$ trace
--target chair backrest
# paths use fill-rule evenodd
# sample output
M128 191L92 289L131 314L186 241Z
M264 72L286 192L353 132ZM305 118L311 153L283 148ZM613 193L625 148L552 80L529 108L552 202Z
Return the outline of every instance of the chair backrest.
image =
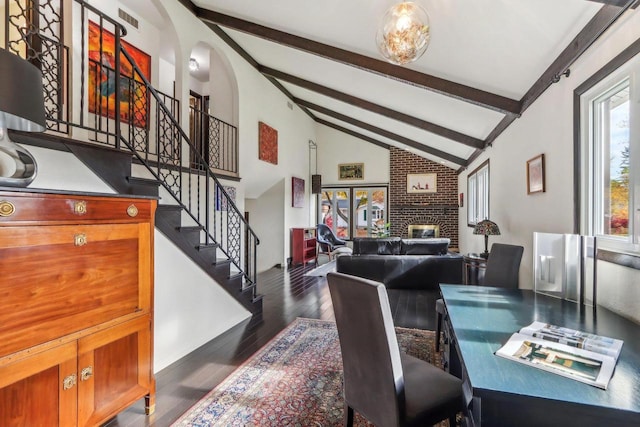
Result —
M488 286L511 288L517 289L519 286L519 269L524 248L520 246L505 244L493 243L488 257L486 270L484 276L483 285Z
M332 250L334 246L339 246L347 244L342 240L336 237L332 230L325 224L318 224L317 227L317 236L316 236L318 243L328 245Z
M347 404L377 426L397 426L400 421L400 408L404 408L404 382L399 349L386 290L382 283L340 273L329 273L327 277L340 341L344 371L344 393Z

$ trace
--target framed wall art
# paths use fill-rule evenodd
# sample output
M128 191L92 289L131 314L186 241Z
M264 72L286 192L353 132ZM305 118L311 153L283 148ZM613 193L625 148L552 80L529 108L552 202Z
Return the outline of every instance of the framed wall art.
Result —
M428 173L426 174L407 174L407 193L437 193L437 174L433 173Z
M88 83L89 87L88 108L90 113L96 114L115 119L115 93L117 86L115 72L115 38L113 34L103 28L101 33L100 26L89 20L88 50L89 68ZM132 123L135 127L148 128L148 112L149 104L147 91L140 76L136 73L134 78L133 66L121 53L120 58L121 74L119 78L120 92L120 121L127 123ZM146 79L150 82L151 57L147 54L123 40L120 41L130 55Z
M541 192L545 192L545 161L544 154L541 154L527 161L527 194L532 194Z
M259 159L276 165L278 164L278 134L277 130L262 122L259 122Z
M338 180L359 180L364 179L364 163L351 163L347 164L338 164Z
M304 207L305 189L305 183L304 179L292 177L292 207L296 208L300 208Z

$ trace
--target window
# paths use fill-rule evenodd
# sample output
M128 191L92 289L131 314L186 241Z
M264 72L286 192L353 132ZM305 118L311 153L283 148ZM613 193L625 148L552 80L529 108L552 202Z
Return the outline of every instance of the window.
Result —
M467 193L468 203L467 208L468 210L467 215L468 225L473 226L478 222L483 220L489 218L489 162L488 160L468 175L467 182Z
M640 178L637 172L640 165L640 130L638 120L640 116L639 106L640 94L640 59L635 59L625 64L593 85L580 97L581 117L581 164L580 191L582 202L580 208L581 233L599 236L599 245L607 249L638 252L640 248L640 217L632 215L640 208Z

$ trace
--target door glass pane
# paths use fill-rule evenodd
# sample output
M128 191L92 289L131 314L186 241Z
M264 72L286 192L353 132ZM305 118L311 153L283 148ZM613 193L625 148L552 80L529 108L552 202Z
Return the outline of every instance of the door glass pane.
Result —
M356 219L355 222L355 230L354 237L367 237L369 234L371 217L368 213L368 206L369 202L368 191L364 190L354 190L354 204L355 208L354 210Z
M354 189L355 237L384 237L388 235L386 205L386 188L371 188L367 189Z
M349 194L348 190L323 190L321 195L320 214L320 218L321 222L329 226L338 237L345 239L350 238L349 229Z

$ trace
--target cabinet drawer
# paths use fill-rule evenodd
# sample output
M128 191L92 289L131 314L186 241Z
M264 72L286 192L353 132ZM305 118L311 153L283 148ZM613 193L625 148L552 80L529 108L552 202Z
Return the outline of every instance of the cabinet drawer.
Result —
M122 222L148 222L151 217L151 204L144 200L136 199L108 198L56 195L23 194L0 192L0 225L8 223L15 224L19 223L24 224L35 223L40 224L70 222L94 222L99 221Z
M128 224L80 225L37 227L0 227L0 271L4 272L0 278L0 357L24 348L39 344L132 313L149 309L150 305L148 288L150 280L149 276L148 247L141 245L141 239L148 236L148 226Z

